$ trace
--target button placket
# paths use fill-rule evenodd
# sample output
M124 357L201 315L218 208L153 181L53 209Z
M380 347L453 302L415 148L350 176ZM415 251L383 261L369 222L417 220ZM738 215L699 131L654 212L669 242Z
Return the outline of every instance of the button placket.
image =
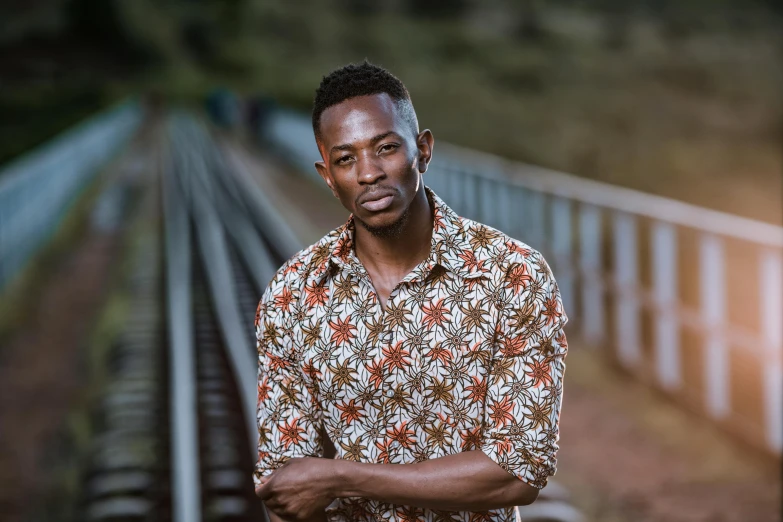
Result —
M386 308L382 313L382 318L384 326L384 331L381 335L381 341L384 348L391 348L394 338L392 329L389 325L389 316L385 313L393 299L394 289L389 297L386 304ZM385 395L387 399L387 404L393 399L396 393L396 388L398 385L397 372L397 368L390 368L389 371L391 378L388 389L386 390Z
M397 335L399 327L392 324L392 317L386 311L399 300L399 294L405 283L401 281L391 291L384 310L383 315L384 331L382 335L382 339L385 347L390 348L399 340ZM405 386L405 383L401 382L400 377L402 370L396 367L390 368L390 387L386 393L387 408L391 408L394 399L400 389ZM389 430L399 425L407 418L405 406L399 405L395 414L389 414ZM404 455L408 450L402 447L398 441L392 441L392 447L399 453L401 458L405 459Z

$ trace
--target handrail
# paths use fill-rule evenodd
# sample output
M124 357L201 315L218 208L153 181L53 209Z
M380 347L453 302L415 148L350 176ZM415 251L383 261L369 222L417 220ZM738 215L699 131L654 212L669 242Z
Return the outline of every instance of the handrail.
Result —
M131 99L85 121L62 133L48 142L0 169L0 290L13 278L30 258L52 234L79 192L97 173L100 166L108 160L137 127L141 119L141 112L137 103Z
M676 225L776 248L783 248L783 227L691 204L668 198L589 179L532 165L509 160L490 154L447 143L438 142L438 148L444 150L448 163L441 162L441 168L465 169L460 165L482 166L482 171L476 174L489 178L550 195L670 223Z

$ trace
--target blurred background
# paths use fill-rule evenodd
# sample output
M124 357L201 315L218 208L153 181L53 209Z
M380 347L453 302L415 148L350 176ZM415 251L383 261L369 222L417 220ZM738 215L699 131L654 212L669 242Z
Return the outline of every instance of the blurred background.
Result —
M260 292L283 261L345 221L348 216L311 167L317 156L308 117L320 77L346 63L367 59L389 69L408 86L421 124L436 135L435 159L424 180L459 214L489 224L541 250L554 268L571 322L557 473L538 501L519 514L528 521L772 521L780 518L780 458L783 447L783 139L783 9L772 0L549 0L387 0L303 0L273 3L256 0L6 0L0 7L0 519L9 521L134 520L262 520L252 494L253 316Z

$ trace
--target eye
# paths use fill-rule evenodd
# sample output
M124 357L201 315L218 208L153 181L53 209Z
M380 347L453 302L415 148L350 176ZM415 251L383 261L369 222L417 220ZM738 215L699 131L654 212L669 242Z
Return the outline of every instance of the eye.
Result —
M398 146L397 144L393 143L389 143L382 145L379 150L379 152L383 153L384 152L389 152L394 150L399 147Z
M347 155L340 157L336 160L335 161L336 164L346 164L349 160L350 162L351 157L350 155Z

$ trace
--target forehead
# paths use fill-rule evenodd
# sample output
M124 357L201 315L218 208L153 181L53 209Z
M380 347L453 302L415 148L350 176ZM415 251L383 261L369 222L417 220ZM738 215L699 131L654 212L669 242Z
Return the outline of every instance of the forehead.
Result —
M334 145L347 144L367 139L371 139L379 134L392 131L404 136L406 128L405 123L396 102L386 93L354 97L326 109L321 115L320 128L323 144L328 148Z

